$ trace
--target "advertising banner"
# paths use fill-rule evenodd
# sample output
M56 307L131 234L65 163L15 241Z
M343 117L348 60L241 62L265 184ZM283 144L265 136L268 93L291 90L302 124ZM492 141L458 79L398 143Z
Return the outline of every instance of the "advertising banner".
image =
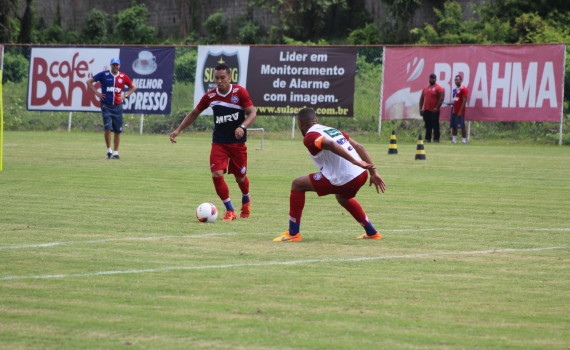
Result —
M247 89L247 77L249 50L249 46L199 46L196 69L194 95L194 106L197 105L204 94L212 89L216 88L214 76L214 68L219 64L224 63L230 67L231 83L241 85ZM211 115L213 111L209 108L202 113L207 115Z
M455 75L463 76L463 85L469 89L466 112L466 120L494 121L537 121L560 122L563 104L564 72L564 45L519 45L513 46L396 47L385 47L381 120L414 119L421 119L419 112L419 101L422 89L429 85L429 75L433 73L437 75L436 83L445 89L444 102L451 102ZM440 121L449 120L451 107L444 104L441 110Z
M355 86L356 56L357 52L356 47L318 47L296 46L252 47L210 46L199 46L198 51L198 59L194 99L196 104L208 89L216 88L213 76L213 67L223 61L232 69L232 82L246 87L259 115L274 116L292 116L305 107L314 108L319 116L331 116L352 117Z
M146 47L119 47L84 48L70 47L66 48L40 47L33 47L31 53L27 105L28 110L49 111L70 111L93 112L100 111L100 101L88 88L86 84L87 79L102 71L110 69L110 60L114 57L120 58L121 62L120 71L128 75L139 89L125 100L124 112L140 114L169 114L171 109L172 90L174 66L175 48L171 47L150 48Z

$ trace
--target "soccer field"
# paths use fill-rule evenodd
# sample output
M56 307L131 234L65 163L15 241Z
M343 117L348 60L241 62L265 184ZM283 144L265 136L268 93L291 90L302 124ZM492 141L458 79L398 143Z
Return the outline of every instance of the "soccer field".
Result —
M287 228L291 179L317 171L300 139L265 139L264 150L258 150L259 136L251 134L248 175L251 181L252 217L231 222L197 223L194 212L199 203L211 201L224 213L209 176L210 134L182 133L173 146L166 135L123 135L119 161L106 160L102 133L4 132L4 170L0 175L0 348L11 349L523 349L569 349L570 338L570 148L557 146L464 144L425 144L427 161L415 161L416 144L398 144L399 155L387 155L389 139L379 144L354 137L367 147L388 187L385 195L365 186L356 197L384 239L376 241L355 240L364 231L332 196L320 197L308 192L301 230L304 241L289 244L271 241ZM231 176L226 177L235 206L240 202L239 188Z

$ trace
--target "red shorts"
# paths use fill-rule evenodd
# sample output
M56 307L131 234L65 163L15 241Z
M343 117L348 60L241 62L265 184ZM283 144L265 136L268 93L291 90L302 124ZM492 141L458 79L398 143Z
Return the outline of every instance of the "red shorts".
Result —
M212 143L212 147L210 155L210 171L212 172L222 170L226 173L230 174L234 174L237 176L245 176L247 171L247 147L245 143L238 143L226 144Z
M348 199L355 197L360 188L366 183L368 176L368 172L363 170L363 173L344 185L338 186L331 184L329 180L320 173L314 173L309 175L312 184L318 196L324 196L330 194L335 194L341 197Z

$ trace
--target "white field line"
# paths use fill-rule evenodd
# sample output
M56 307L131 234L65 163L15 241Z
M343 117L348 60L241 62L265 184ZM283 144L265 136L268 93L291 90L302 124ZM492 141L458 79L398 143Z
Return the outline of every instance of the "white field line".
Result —
M45 248L59 246L103 243L119 241L135 241L156 240L174 238L199 238L213 236L226 236L242 234L279 234L275 232L250 232L246 233L227 232L223 233L213 233L190 235L172 235L164 236L142 237L134 237L114 238L94 240L56 242L35 244L7 246L0 246L0 250L31 248ZM404 229L382 230L383 233L388 232L420 232L443 231L482 231L505 230L532 231L570 231L570 228L512 228L508 229L484 228L472 229L450 228L432 229ZM361 232L361 230L336 230L334 231L310 231L313 233L328 233L351 232Z
M469 255L484 254L490 254L516 252L520 252L539 251L561 249L567 249L570 247L547 247L543 248L511 249L498 249L478 251L470 251L448 252L430 253L388 256L364 257L325 259L317 259L299 260L258 263L231 264L221 265L191 266L177 266L149 269L122 270L116 271L105 271L86 273L49 275L11 276L1 277L0 281L22 279L45 279L75 277L82 277L108 275L161 272L164 271L185 270L218 269L248 267L258 267L280 265L290 265L329 262L352 262L376 260L403 259L423 258L437 256Z

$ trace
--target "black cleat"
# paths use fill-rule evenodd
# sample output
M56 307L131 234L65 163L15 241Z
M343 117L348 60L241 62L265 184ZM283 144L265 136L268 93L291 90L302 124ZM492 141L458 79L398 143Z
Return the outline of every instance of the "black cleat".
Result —
M112 155L112 152L107 152L106 157L106 159L111 159Z
M114 154L116 155L113 155L111 159L120 160L120 158L118 154Z

